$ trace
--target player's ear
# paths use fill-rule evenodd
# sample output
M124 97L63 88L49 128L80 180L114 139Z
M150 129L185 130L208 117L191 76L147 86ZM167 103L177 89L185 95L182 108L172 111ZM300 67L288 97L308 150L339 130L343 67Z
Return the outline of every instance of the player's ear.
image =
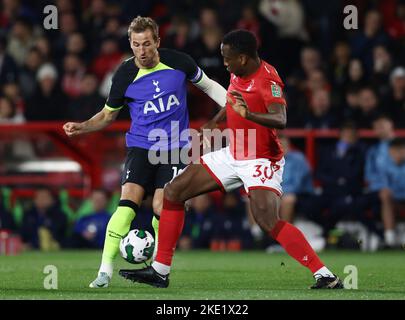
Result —
M160 46L160 38L157 38L156 47L159 48Z
M241 53L239 57L241 65L245 66L247 63L248 59L247 55L242 54Z

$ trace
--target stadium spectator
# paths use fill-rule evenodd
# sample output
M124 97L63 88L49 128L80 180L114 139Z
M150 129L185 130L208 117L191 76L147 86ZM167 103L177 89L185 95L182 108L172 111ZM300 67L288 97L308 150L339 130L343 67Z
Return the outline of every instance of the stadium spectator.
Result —
M55 67L50 64L45 64L40 67L37 74L38 87L35 91L35 93L31 99L27 101L25 113L27 120L34 121L42 120L43 121L61 120L66 118L66 107L67 99L61 90L57 81L58 79L58 75Z
M332 84L339 93L342 94L347 83L348 79L348 74L350 59L351 49L347 42L341 41L335 45L331 61L331 70L330 77L332 81Z
M71 54L66 54L63 60L63 73L62 77L61 82L62 89L65 95L73 99L79 96L81 92L81 83L85 73L85 66L83 62L77 55Z
M310 129L325 129L336 128L338 125L336 116L333 111L331 105L331 101L330 94L327 90L319 89L314 91L311 97L310 106L310 110L303 120L303 127Z
M314 212L319 212L318 221L324 228L324 235L327 236L329 232L339 220L346 218L359 219L359 212L361 212L361 205L363 186L363 173L365 153L364 148L358 139L357 130L353 123L348 122L341 126L339 139L334 145L330 146L326 145L320 148L318 165L316 170L315 176L322 186L322 194L314 200L314 204L317 208Z
M292 223L296 213L303 213L305 216L308 212L308 201L310 201L310 196L314 193L311 169L307 160L301 151L291 148L291 141L287 136L281 135L280 140L284 152L285 162L285 169L283 175L282 187L284 192L281 201L280 215L282 219Z
M89 47L88 49L87 43L83 35L84 34L78 33L80 32L76 32L71 34L70 34L67 39L66 53L69 54L77 55L78 56L84 61L86 65L90 62L91 58L91 52Z
M202 8L201 9L199 13L199 24L200 30L202 30L206 28L221 28L221 27L218 16L218 12L212 7L207 6Z
M277 1L267 0L261 0L258 5L258 9L261 15L266 18L269 22L275 26L277 33L277 50L282 53L283 59L292 62L282 66L282 73L289 74L293 69L297 67L299 56L303 43L309 39L305 24L305 14L302 5L300 1L292 0ZM271 42L270 47L274 46L276 44Z
M58 13L62 14L66 13L70 13L74 11L74 2L67 0L56 0L56 5L58 9Z
M18 74L18 70L13 58L6 52L7 42L4 36L0 34L0 86L6 83L16 81Z
M391 72L390 79L390 90L385 99L383 103L384 112L391 115L395 122L396 127L401 128L405 128L405 67L397 67Z
M299 69L294 72L288 80L288 84L291 86L296 86L299 90L303 91L305 87L305 82L309 77L312 72L318 70L322 67L322 61L321 56L319 51L314 47L307 46L302 49L300 53L300 65Z
M346 85L347 88L356 88L360 89L362 87L366 84L366 77L364 67L362 61L358 59L351 59L349 63L348 76L349 76L348 81Z
M42 36L41 38L40 36L36 42L35 46L40 52L45 62L49 62L53 61L53 54L50 42L45 36Z
M392 201L392 216L388 216L384 217L384 224L385 232L393 230L395 227L395 220L398 215L400 210L405 211L405 142L404 138L394 138L389 145L389 160L383 168L381 174L383 181L384 196L386 197L386 201ZM395 234L393 245L399 245L398 239Z
M87 35L88 39L94 39L97 45L101 39L99 32L105 25L107 17L107 10L108 10L107 6L106 1L102 0L95 0L90 3L88 8L84 11L83 18L84 25ZM92 43L89 44L92 45Z
M59 25L58 32L58 36L53 39L52 44L53 49L55 53L55 57L54 58L58 60L56 64L59 65L60 63L60 58L62 58L66 52L67 43L70 35L73 34L79 30L78 19L72 12L67 12L59 15L59 19L58 21Z
M7 51L19 67L23 65L30 48L35 45L36 38L33 32L33 27L29 20L24 18L18 18L14 23L9 38L8 42Z
M364 27L351 40L351 46L354 56L364 62L367 72L367 73L371 74L373 69L373 48L378 45L388 45L390 40L388 36L383 29L381 23L381 17L380 13L376 10L371 10L366 13L364 21Z
M345 90L344 97L344 101L340 101L340 106L338 111L340 120L344 122L349 121L354 121L354 119L358 119L360 116L361 110L360 112L359 103L359 90L360 89L355 86L351 87L349 87Z
M324 90L329 92L331 91L331 87L323 71L319 69L311 71L308 75L308 77L305 81L303 89L308 102L310 102L315 91L322 90Z
M37 81L36 80L36 75L39 68L43 62L43 58L41 52L37 47L32 47L29 51L23 66L20 70L18 82L21 89L21 93L26 100L32 97L36 88Z
M0 95L0 124L4 124L9 123L7 124L16 123L21 123L25 121L24 117L20 114L17 113L16 107L12 100L6 97L1 97Z
M405 140L402 138L394 138L389 142L388 151L388 156L383 166L378 168L378 177L380 180L380 189L378 195L379 195L381 207L380 207L384 230L384 239L387 247L396 247L400 244L398 235L395 230L396 224L396 217L399 217L400 212L405 210Z
M381 111L379 107L379 99L376 93L372 87L366 86L361 89L359 93L359 101L358 99L360 113L358 114L358 118L353 119L358 127L361 128L371 129L373 120L378 116Z
M101 81L108 72L115 68L122 59L123 54L120 50L118 42L116 38L112 37L109 37L102 40L101 45L100 52L94 59L90 69L97 77Z
M405 36L405 27L404 23L405 19L405 3L402 1L381 1L380 5L380 9L383 15L384 28L390 37L396 40L401 39Z
M72 247L79 248L102 248L104 241L107 225L111 215L106 209L108 200L106 192L102 189L98 189L93 191L90 197L93 210L93 212L78 220L73 227L72 243Z
M222 57L220 53L220 45L222 37L222 30L218 28L207 28L202 30L201 38L196 41L193 45L192 55L196 57L196 62L204 68L208 74L222 85L225 86L229 83L229 76L223 66L223 61Z
M12 26L13 22L20 16L24 16L25 15L26 7L22 5L21 0L15 0L11 1L2 1L2 9L0 12L0 27L5 30L9 31L9 30Z
M26 104L25 101L21 95L20 87L19 87L17 83L10 83L12 82L5 84L3 87L3 95L6 97L10 99L15 106L16 110L16 114L25 119L24 113Z
M249 31L253 33L256 37L258 43L258 47L260 48L262 43L260 29L260 22L257 16L257 13L255 8L251 5L246 5L242 10L240 19L237 23L237 28L240 29L244 29Z
M67 228L67 219L65 215L62 211L52 192L48 189L44 188L36 190L34 197L32 209L25 210L20 231L24 242L28 248L35 248L46 251L53 250L59 250L64 245Z
M98 81L96 77L92 74L87 74L81 79L80 86L80 95L74 100L69 104L69 118L73 120L78 120L83 121L90 118L97 112L105 100L101 97L97 91L98 87Z
M388 116L382 115L374 120L373 125L374 134L378 137L379 142L367 151L365 167L365 178L368 188L367 200L374 220L379 221L381 216L384 226L384 238L386 245L390 246L395 244L395 235L392 222L394 214L391 202L390 192L383 177L384 168L391 162L389 154L389 143L395 138L394 123Z
M388 93L389 89L389 83L390 73L392 69L393 61L392 63L392 58L386 47L382 45L376 45L373 50L373 73L371 77L371 83L377 92L380 97L384 96Z
M14 136L14 140L8 142L7 139L0 144L0 157L5 161L13 161L21 159L33 158L35 154L33 146L28 137L27 134L21 133ZM25 122L25 119L21 111L17 107L17 106L11 98L6 95L4 96L0 96L0 125L5 124L20 124ZM12 89L6 88L5 93L12 95L9 91L12 91L14 84L6 85Z
M191 32L190 20L186 17L181 15L176 15L172 18L170 26L167 31L166 37L163 39L162 44L163 46L176 49L176 50L183 51L187 53L191 53L192 49L192 44L194 37Z

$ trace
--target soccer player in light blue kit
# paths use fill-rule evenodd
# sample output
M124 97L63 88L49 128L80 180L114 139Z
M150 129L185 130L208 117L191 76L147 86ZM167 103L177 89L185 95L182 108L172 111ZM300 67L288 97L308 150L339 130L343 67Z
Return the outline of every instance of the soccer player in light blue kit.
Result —
M129 42L135 56L122 63L113 77L109 96L103 109L89 120L81 123L67 122L63 128L69 137L103 129L116 119L119 111L125 104L129 107L132 121L130 129L125 136L128 150L122 181L121 198L117 209L108 223L101 264L97 278L90 284L91 288L108 288L113 272L113 262L119 250L120 240L127 234L144 197L149 194L153 194L153 208L155 215L152 222L156 238L158 234L158 219L162 206L164 185L176 176L187 165L178 161L170 162L173 151L178 155L183 147L187 147L189 141L182 141L178 134L173 135L172 131L181 133L189 128L189 122L186 97L188 79L222 107L226 105L226 90L216 82L208 78L189 55L171 49L159 49L160 42L157 24L151 18L138 16L131 23L128 30ZM150 132L155 129L162 130L167 136L161 135L158 143L160 151L167 154L168 164L152 164L148 157L149 150L156 147L157 142L150 138Z

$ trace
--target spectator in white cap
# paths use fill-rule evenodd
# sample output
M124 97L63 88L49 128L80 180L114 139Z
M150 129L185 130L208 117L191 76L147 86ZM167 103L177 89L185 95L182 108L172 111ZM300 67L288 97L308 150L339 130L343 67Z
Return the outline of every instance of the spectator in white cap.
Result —
M44 121L61 120L65 119L66 101L68 100L61 90L58 80L58 74L56 68L51 64L44 64L39 69L37 75L37 80L38 86L32 98L27 102L26 115L26 119L31 120Z
M397 128L405 128L405 67L399 66L394 68L390 75L390 90L384 102L384 106L385 112L391 114Z

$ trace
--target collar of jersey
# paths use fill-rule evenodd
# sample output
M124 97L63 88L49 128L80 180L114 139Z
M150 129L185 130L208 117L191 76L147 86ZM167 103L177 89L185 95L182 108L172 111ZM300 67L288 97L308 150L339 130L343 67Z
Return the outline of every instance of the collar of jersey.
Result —
M258 75L261 71L263 67L263 60L261 60L259 68L253 73L247 77L243 78L241 77L237 77L238 81L244 83L242 82L247 82L249 81Z
M172 70L174 69L170 67L161 62L159 62L155 67L147 69L139 69L139 70L133 82L137 81L138 79L154 72L160 71L163 70Z

